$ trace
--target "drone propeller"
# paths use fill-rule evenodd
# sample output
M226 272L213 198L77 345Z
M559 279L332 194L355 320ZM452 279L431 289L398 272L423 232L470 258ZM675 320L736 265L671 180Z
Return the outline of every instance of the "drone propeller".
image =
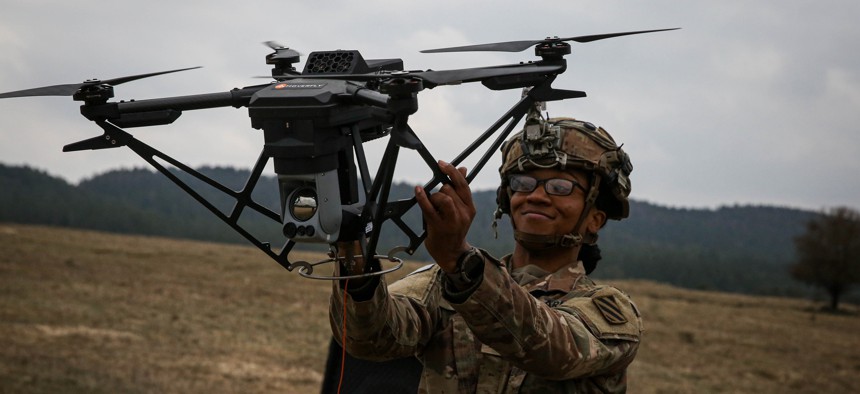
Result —
M430 88L441 85L452 85L471 82L481 81L491 78L517 75L536 74L550 74L562 70L565 66L559 65L518 64L516 65L446 70L442 70L383 72L359 74L309 74L283 75L275 78L282 81L294 79L335 79L340 80L363 81L377 80L395 78L417 78L422 80L425 87ZM258 78L273 78L262 76Z
M668 29L663 29L627 32L613 33L561 38L556 37L539 40L532 40L501 42L495 43L473 45L454 47L425 50L419 52L426 53L455 52L482 51L519 52L539 44L568 41L573 41L581 43L585 43L614 37L655 32L674 30L679 28L670 28Z
M523 65L461 69L435 71L431 70L420 72L410 73L411 76L417 77L433 85L444 85L478 81L482 81L489 78L517 75L530 74L549 74L561 70L565 67L561 65L531 65Z
M277 50L280 49L285 48L284 46L274 41L266 41L262 43L273 50Z
M88 86L101 85L108 85L113 86L132 81L149 77L199 68L200 66L166 71L164 71L116 78L105 80L97 80L99 79L88 80L82 83L55 85L9 92L0 94L0 99L7 98L35 96L69 96L73 95L79 90Z
M288 47L287 47L276 41L264 41L263 44L264 45L271 49L276 51L283 50L289 50L294 51L299 54L301 55L302 53Z

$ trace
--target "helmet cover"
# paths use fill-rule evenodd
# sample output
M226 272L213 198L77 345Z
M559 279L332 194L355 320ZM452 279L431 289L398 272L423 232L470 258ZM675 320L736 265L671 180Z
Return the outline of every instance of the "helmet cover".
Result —
M510 213L510 193L508 179L509 174L524 173L537 169L556 168L563 170L578 170L594 174L592 188L598 186L597 207L605 212L608 218L618 220L628 217L629 211L628 197L631 190L629 175L633 169L628 155L616 143L607 131L590 123L566 117L554 118L544 120L540 117L531 117L523 129L505 142L501 149L503 154L503 162L500 168L501 183L498 193L499 214Z

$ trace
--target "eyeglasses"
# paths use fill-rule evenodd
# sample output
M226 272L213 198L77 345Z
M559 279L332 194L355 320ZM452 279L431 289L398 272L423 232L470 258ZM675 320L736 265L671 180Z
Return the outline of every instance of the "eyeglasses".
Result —
M518 174L509 176L509 184L512 191L528 193L534 191L539 184L543 183L545 192L550 195L566 196L571 194L576 187L586 192L586 188L576 181L562 178L537 179L527 175Z

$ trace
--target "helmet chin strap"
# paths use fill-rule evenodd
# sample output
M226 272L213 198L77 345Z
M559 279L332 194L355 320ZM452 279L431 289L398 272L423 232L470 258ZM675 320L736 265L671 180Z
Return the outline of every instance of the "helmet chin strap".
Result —
M548 235L543 235L528 233L517 230L514 230L514 237L517 242L529 251L541 251L556 248L571 248L576 247L582 244L583 238L580 234Z
M591 186L585 200L585 205L581 214L571 232L567 234L542 235L524 232L519 230L514 226L514 237L517 242L529 251L542 251L557 248L571 248L578 247L583 244L594 244L597 240L597 234L586 231L585 234L581 234L576 230L579 229L591 210L594 208L599 188L599 184L601 179L600 175L593 173L591 182Z

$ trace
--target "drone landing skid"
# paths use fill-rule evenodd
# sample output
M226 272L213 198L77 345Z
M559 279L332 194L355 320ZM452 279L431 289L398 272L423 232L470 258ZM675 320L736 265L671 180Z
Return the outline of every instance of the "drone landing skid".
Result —
M277 254L269 243L260 241L237 222L246 208L250 208L268 218L280 223L280 215L254 201L251 196L269 159L267 155L261 154L243 188L239 191L235 191L133 137L132 135L107 121L95 122L106 132L103 136L92 138L65 146L63 150L67 152L89 149L102 149L126 146L206 208L212 213L290 272L296 268L309 269L311 265L305 262L290 263L287 256L294 245L294 241L288 241ZM157 158L188 174L214 188L221 193L228 196L234 200L234 207L228 215L224 213L187 183L178 177L155 159Z
M321 280L344 280L364 278L383 275L393 272L399 269L403 266L403 260L393 256L376 255L372 258L375 260L386 259L391 262L396 264L388 269L376 269L362 274L337 276L322 276L313 274L313 268L317 266L332 263L345 264L350 260L345 257L337 257L331 258L314 263L300 262L304 263L299 269L298 273L305 278ZM353 256L353 258L360 257L364 256Z

